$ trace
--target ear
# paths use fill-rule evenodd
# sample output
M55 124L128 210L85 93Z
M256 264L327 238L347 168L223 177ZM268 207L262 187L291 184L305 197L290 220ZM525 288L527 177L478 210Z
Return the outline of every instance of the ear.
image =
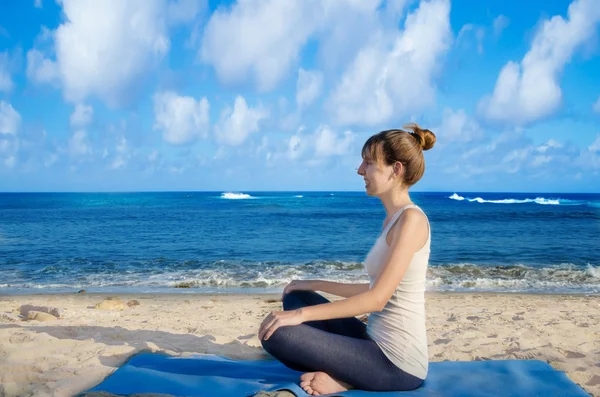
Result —
M404 167L402 163L398 161L396 161L393 166L394 175L396 176L400 176L402 174Z

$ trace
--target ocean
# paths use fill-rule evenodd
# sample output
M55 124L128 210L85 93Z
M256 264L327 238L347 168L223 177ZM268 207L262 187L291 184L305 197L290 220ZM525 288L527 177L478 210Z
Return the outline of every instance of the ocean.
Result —
M362 262L380 232L385 213L379 200L357 192L143 192L139 193L0 193L0 294L75 292L84 289L88 292L125 293L247 293L279 292L290 279L322 279L346 282L368 282ZM432 249L427 280L427 291L453 291L600 294L600 194L533 194L513 193L415 192L410 197L428 214L432 232Z

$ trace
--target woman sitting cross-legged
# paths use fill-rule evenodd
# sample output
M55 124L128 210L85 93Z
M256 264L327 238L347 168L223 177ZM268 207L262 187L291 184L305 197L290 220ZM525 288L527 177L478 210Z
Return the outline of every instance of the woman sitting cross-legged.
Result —
M291 281L283 291L283 310L270 313L260 325L258 336L265 350L289 368L304 372L300 379L300 386L309 394L318 395L342 392L351 388L372 391L405 391L420 388L428 373L428 352L425 319L425 281L430 252L431 234L427 215L411 201L408 191L423 175L425 166L423 152L431 148L435 142L435 134L412 123L406 130L386 130L370 137L363 146L362 154L363 160L357 172L365 179L366 194L380 198L387 215L380 234L364 261L370 282L363 284L352 284L313 280ZM331 302L315 291L336 295L345 298ZM356 316L369 313L368 324L363 324Z

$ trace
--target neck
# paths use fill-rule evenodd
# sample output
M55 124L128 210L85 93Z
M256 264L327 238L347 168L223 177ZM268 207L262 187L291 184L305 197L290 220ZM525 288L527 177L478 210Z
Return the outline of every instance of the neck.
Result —
M412 204L407 188L399 187L400 188L389 190L391 191L387 192L379 197L386 211L387 217L391 217L402 207L409 204Z

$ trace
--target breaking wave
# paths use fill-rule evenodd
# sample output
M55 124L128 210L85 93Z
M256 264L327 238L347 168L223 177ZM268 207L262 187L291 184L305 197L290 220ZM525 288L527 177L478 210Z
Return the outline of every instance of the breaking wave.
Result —
M221 198L224 199L254 199L257 197L250 196L252 195L242 193L238 193L226 192L227 193L222 193Z
M503 199L484 199L480 197L470 198L466 198L455 193L448 197L448 198L453 200L474 202L481 203L506 204L517 204L534 203L544 205L583 205L588 203L582 201L570 200L566 199L546 198L542 197L521 199L515 199L511 198Z

